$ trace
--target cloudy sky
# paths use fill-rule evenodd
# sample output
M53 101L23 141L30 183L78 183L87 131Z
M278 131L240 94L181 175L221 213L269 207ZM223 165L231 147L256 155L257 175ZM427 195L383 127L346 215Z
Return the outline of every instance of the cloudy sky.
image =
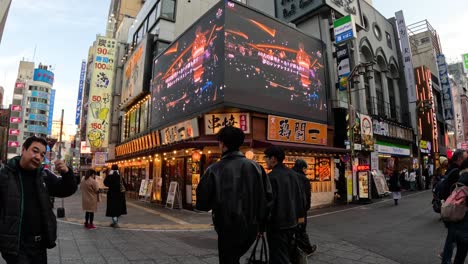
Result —
M107 21L107 16L110 0L13 0L10 9L0 47L0 84L5 90L3 105L11 104L14 84L17 75L19 62L22 59L36 62L36 67L40 63L53 66L55 77L54 87L56 91L56 95L54 111L54 119L59 121L61 109L65 110L64 122L70 124L74 123L80 71L82 60L87 58L88 50L98 34L105 34L105 28Z
M110 0L14 0L11 6L0 48L0 83L5 89L4 105L11 103L13 87L17 73L19 61L23 59L54 66L55 82L54 87L57 91L55 104L54 119L60 119L60 109L65 109L65 123L72 124L74 119L81 63L82 59L86 59L89 48L97 34L105 34L106 17ZM434 0L374 0L374 6L386 17L393 17L396 11L403 9L407 24L427 19L438 32L441 38L443 50L449 61L460 60L462 53L468 52L468 35L464 31L465 20L468 16L468 0L447 0L443 2Z

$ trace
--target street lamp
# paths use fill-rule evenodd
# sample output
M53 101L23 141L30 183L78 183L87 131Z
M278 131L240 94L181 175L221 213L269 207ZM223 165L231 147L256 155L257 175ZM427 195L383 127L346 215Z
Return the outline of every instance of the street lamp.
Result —
M368 79L372 78L371 72L373 72L373 65L375 64L374 60L369 62L365 62L357 64L352 70L348 77L347 82L348 109L348 114L349 136L349 143L351 151L350 164L352 172L353 178L355 178L354 160L355 153L354 150L354 137L355 115L355 111L352 103L351 88L351 81L356 84L359 83L360 76L364 75L364 78Z

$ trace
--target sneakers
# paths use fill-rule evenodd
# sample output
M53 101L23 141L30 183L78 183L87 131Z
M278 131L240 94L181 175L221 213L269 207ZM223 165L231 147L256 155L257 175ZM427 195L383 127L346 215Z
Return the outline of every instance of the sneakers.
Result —
M85 228L88 228L89 226L89 224L85 222L84 225Z
M87 228L93 230L91 229L96 229L97 227L95 225L91 224L89 224Z
M117 224L119 223L112 223L111 222L110 227L116 228L120 228L121 227Z
M314 254L317 249L317 244L316 246L315 244L311 246L307 251L308 252L304 252L307 254L307 258L308 257Z

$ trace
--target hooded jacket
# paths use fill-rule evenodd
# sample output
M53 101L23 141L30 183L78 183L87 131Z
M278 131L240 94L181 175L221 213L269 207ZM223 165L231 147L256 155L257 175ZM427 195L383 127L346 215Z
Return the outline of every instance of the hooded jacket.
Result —
M0 252L18 255L22 231L21 228L23 219L24 207L24 198L22 177L18 167L21 157L17 156L9 160L6 166L0 170ZM57 232L57 223L56 218L53 212L50 196L61 197L67 197L75 193L77 186L73 176L73 172L70 167L66 174L62 174L62 177L58 177L47 169L39 168L35 180L35 186L37 193L41 210L40 216L42 225L42 245L47 248L52 248L56 246Z

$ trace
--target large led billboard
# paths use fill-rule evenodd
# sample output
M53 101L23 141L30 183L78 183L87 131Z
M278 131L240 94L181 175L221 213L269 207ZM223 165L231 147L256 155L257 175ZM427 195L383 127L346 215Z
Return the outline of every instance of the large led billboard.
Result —
M187 115L199 113L212 105L222 102L223 96L223 47L224 33L223 29L224 21L224 10L221 3L206 14L179 38L175 41L158 57L153 61L152 98L152 110L151 123L152 127L160 127L168 122L172 123L186 119Z
M216 5L175 41L159 56L153 61L151 127L157 129L209 111L217 106L236 107L247 110L298 118L305 120L327 123L327 112L323 50L324 45L321 41L308 36L274 19L261 14L237 3L221 1Z
M252 10L241 5L228 2L226 7L225 62L225 104L229 105L252 109L262 112L273 113L304 118L307 120L323 122L327 122L327 105L324 66L323 43L275 20Z

